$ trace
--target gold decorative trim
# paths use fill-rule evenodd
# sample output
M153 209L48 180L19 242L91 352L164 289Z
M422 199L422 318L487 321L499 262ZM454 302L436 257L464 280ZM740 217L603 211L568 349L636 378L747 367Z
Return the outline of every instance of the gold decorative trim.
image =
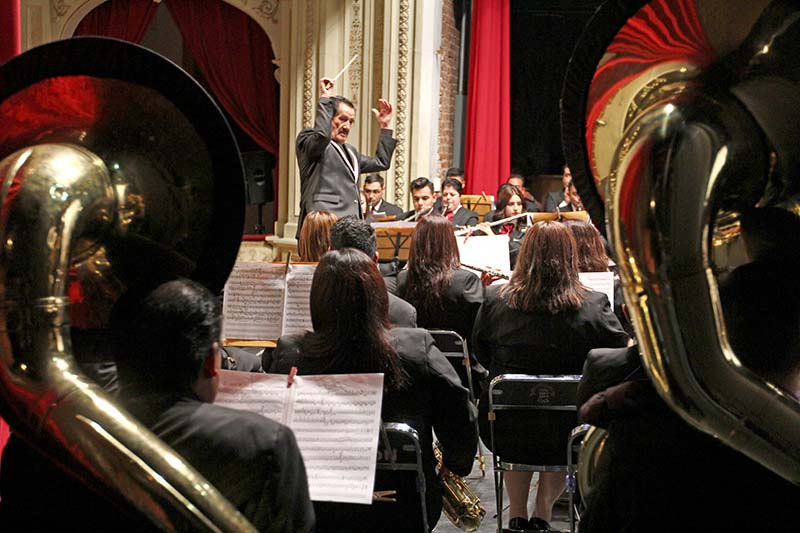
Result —
M399 15L399 44L397 88L397 103L396 126L395 134L398 142L395 151L395 176L394 180L395 186L395 202L402 205L404 192L406 158L405 154L406 128L406 110L408 63L409 17L409 0L400 0Z
M353 104L358 108L362 74L363 55L362 51L363 45L363 38L360 0L352 0L352 16L350 32L349 55L348 60L358 53L358 57L349 70L348 74Z
M278 16L279 2L276 0L260 0L257 6L252 8L252 12L269 21L274 24L278 24ZM249 3L248 0L242 0L245 6L249 7Z
M314 8L314 0L306 0L305 5L305 38L304 61L303 84L303 127L307 128L312 126L312 109L314 92L312 80L313 76L314 42Z

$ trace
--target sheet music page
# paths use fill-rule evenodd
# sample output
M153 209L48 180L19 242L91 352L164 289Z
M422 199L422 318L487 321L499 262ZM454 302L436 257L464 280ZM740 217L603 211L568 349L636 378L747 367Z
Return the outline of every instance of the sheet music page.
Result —
M223 312L223 338L234 339L266 339L275 340L280 336L283 319L282 315L285 284L286 264L258 262L236 262L224 289Z
M478 235L480 236L456 237L460 255L460 261L464 264L481 268L490 268L501 271L509 275L511 271L510 265L509 244L509 239L508 235L490 235L492 236ZM480 277L480 272L474 271Z
M220 376L219 387L215 403L228 407L256 413L281 423L286 424L289 408L290 390L287 386L287 376L276 374L267 374L225 370L220 370Z
M313 331L310 308L310 292L313 277L317 264L290 264L286 280L286 297L284 305L283 330L281 334L294 334L306 331Z
M308 477L311 500L371 504L374 484L383 387L383 374L349 374L339 375L299 376L295 378L295 400L288 424L293 430L304 459Z
M614 277L612 272L579 272L579 278L582 283L591 289L598 292L602 292L606 294L613 310L614 304Z

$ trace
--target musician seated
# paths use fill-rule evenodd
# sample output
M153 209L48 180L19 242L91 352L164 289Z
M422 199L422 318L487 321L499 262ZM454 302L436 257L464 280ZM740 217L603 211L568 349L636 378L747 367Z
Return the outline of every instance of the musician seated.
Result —
M395 216L399 215L403 212L399 207L384 200L383 196L385 192L384 178L377 174L371 174L366 176L362 189L362 191L365 196L367 207L367 219L383 216Z
M121 337L126 348L117 361L121 389L119 397L124 407L168 444L209 481L260 531L311 531L314 521L304 465L292 431L278 423L256 414L213 405L219 382L221 313L214 297L203 286L189 280L177 280L162 284L140 302L131 300L128 305L119 305L116 312Z
M463 192L463 187L460 181L452 178L447 178L442 185L442 200L443 214L451 223L455 227L468 227L475 226L478 222L479 218L478 214L473 211L466 208L461 205L461 196Z
M567 165L564 165L562 169L562 186L560 190L548 193L544 203L544 212L556 212L556 208L564 201L564 191L572 180L572 175L570 169Z
M512 278L507 285L488 287L484 302L475 320L473 347L479 361L489 368L490 378L507 373L546 374L580 374L585 356L590 349L600 347L624 347L629 340L612 311L606 295L586 289L578 279L576 244L570 230L560 223L547 221L534 224L526 233ZM527 502L532 472L507 472L505 476L510 505L510 527L514 530L548 530L554 504L565 488L564 473L542 471L532 518L528 518ZM505 461L534 464L535 459L527 459L535 452L537 440L548 436L539 433L517 436L514 446L502 457ZM484 394L480 402L481 435L485 444L490 442L488 431L488 396Z
M437 199L433 183L425 177L419 177L411 182L410 187L413 209L405 212L398 216L398 220L418 220L434 211L434 204Z
M441 516L442 494L434 468L432 431L436 432L443 454L444 467L459 476L466 476L471 470L477 443L475 424L475 410L451 365L433 344L431 335L423 329L388 328L388 300L384 283L372 259L361 251L347 248L326 253L313 276L310 298L311 314L314 331L300 335L288 335L280 338L268 371L275 373L287 373L295 366L299 374L384 373L383 422L405 422L418 431L422 447L429 526L433 528ZM421 530L413 518L420 516L419 496L412 484L408 489L400 491L397 503L373 502L372 506L316 502L317 532L390 531L404 532ZM378 471L375 489L393 489L391 482L397 475Z
M519 215L524 212L523 193L516 187L510 184L504 184L498 188L496 210L489 216L490 220L477 225L478 230L474 234L494 235L507 235L509 239L509 254L511 269L514 269L521 244L527 227L527 217L520 217L502 224L490 224L498 221Z
M552 212L565 212L583 211L583 206L582 201L578 192L572 180L570 179L564 189L563 195L564 199L553 208Z
M346 248L354 248L363 252L373 259L378 264L377 240L375 231L370 224L363 220L359 220L352 216L346 216L336 222L331 229L331 249L338 250ZM417 313L415 308L409 303L397 296L388 292L388 317L392 327L404 327L417 328Z
M330 249L330 231L332 224L337 220L337 216L327 211L312 211L305 218L298 243L298 253L302 261L307 262L317 262L322 255Z
M530 212L542 212L542 206L528 190L525 184L525 179L522 175L514 173L510 175L505 184L511 185L517 188L517 190L521 192L524 205L525 211Z

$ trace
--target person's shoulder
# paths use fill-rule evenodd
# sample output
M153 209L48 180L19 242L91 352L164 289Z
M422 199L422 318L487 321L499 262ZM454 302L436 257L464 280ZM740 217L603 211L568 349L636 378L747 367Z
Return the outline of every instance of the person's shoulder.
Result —
M217 446L229 444L235 447L244 442L251 442L261 448L267 449L272 447L276 441L282 438L282 433L287 430L284 425L258 414L213 403L204 403L193 413L194 422L201 422L203 427L209 432L211 439Z
M403 213L402 209L394 204L391 203L384 200L382 206L386 215L398 215Z
M390 330L390 341L401 359L417 360L418 361L423 360L430 348L434 343L433 338L428 330L422 328L398 327Z
M584 307L592 308L610 306L609 299L605 293L593 290L589 290L586 294L584 300Z

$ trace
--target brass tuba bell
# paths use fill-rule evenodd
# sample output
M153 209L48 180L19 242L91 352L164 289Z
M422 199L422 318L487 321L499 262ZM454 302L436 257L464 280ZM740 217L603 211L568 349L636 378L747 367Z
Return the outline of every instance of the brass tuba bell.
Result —
M50 43L27 52L0 66L0 239L1 347L0 384L2 415L19 435L78 478L117 494L116 498L149 518L158 527L165 530L252 531L250 523L186 462L113 402L103 389L84 376L72 350L71 331L103 331L114 302L128 290L178 276L192 277L219 292L235 260L243 225L243 173L237 145L224 118L208 94L180 68L151 51L122 41L88 37Z

